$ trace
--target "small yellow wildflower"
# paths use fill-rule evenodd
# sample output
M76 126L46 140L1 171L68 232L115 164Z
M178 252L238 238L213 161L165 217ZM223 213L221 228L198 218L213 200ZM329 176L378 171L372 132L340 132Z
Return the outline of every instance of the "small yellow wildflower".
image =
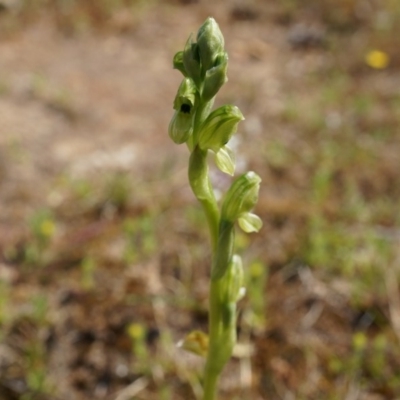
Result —
M55 225L53 221L49 219L46 219L41 223L40 228L40 233L45 237L50 238L54 233L55 229Z
M388 65L390 60L388 54L382 51L378 50L371 50L366 54L365 59L366 64L372 68L377 69L385 69Z
M145 329L142 324L137 323L133 323L129 325L127 331L129 336L134 340L138 340L143 338L145 334Z
M261 278L265 271L265 267L262 263L258 262L255 262L251 264L250 269L250 273L252 278Z

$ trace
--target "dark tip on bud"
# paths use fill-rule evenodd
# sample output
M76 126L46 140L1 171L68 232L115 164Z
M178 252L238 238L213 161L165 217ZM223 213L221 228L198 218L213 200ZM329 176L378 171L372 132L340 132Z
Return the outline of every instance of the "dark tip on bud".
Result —
M188 104L182 104L181 107L181 112L188 114L190 114L191 110L191 106Z

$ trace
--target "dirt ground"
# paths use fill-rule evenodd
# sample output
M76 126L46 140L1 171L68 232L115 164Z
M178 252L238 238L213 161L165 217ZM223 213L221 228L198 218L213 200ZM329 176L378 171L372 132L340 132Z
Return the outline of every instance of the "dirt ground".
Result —
M175 345L193 329L207 330L208 242L204 220L187 183L187 149L172 143L166 131L173 113L172 102L182 76L171 68L173 55L183 47L188 36L211 14L219 22L229 55L229 79L216 102L236 104L246 117L233 144L238 154L238 173L252 169L263 178L258 209L265 228L257 235L238 234L237 247L247 266L247 296L241 301L238 321L239 345L221 380L220 399L320 399L373 400L396 399L400 397L400 297L398 288L400 251L400 130L400 58L398 53L400 9L394 2L352 1L288 2L236 1L96 2L88 0L80 2L0 2L0 110L0 400L171 399L200 399L202 360ZM213 171L213 179L219 191L225 190L230 180Z

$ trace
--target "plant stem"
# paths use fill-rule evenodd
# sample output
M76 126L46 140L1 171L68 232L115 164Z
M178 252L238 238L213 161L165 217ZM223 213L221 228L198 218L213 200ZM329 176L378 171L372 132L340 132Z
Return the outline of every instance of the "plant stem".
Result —
M208 373L206 367L204 377L204 389L203 400L214 400L215 398L217 385L219 377L219 375L214 373Z
M195 117L194 124L193 138L190 147L192 151L191 158L192 162L189 167L189 175L192 188L197 198L202 205L206 217L210 232L212 249L213 262L217 254L219 239L219 230L220 212L214 194L208 173L207 158L207 151L202 151L197 148L198 137L200 133L202 122L206 119L209 114L213 104L213 100L206 102L200 101ZM212 400L216 399L217 386L220 374L226 361L220 362L225 358L221 355L220 343L224 331L222 313L222 306L220 296L222 279L210 280L209 311L209 347L204 372L204 389L203 400Z
M214 102L213 98L212 100L206 102L200 101L199 105L196 111L194 123L193 139L193 143L195 147L196 146L198 141L198 136L200 131L201 123L206 119L209 114Z
M226 80L228 55L224 49L224 39L216 21L211 17L206 20L197 33L197 44L190 35L183 51L176 53L173 64L185 77L180 86L174 101L175 112L168 129L171 139L178 144L186 143L190 152L188 176L193 193L201 204L205 214L211 238L212 256L210 272L208 349L204 371L204 389L203 400L215 400L217 396L217 386L221 372L231 356L236 342L236 304L240 297L243 280L243 268L241 258L234 254L235 224L239 218L246 223L242 228L247 232L258 231L262 224L260 218L250 212L257 199L260 179L254 172L249 172L236 179L232 184L219 208L211 182L207 160L208 151L212 150L216 155L216 166L224 173L233 174L235 162L232 150L226 145L231 137L236 131L239 121L244 119L239 109L231 105L222 106L211 112L215 96Z
M210 232L213 252L215 253L217 247L218 239L219 211L217 203L213 193L213 189L208 174L208 168L206 165L207 151L203 152L198 151L197 157L198 155L197 161L203 165L201 169L200 173L205 181L205 185L208 189L208 193L196 193L196 190L193 190L198 200L202 206L207 219ZM206 102L202 102L201 100L195 115L193 137L191 147L192 145L191 153L197 145L199 135L202 122L206 119L213 104L213 100ZM191 185L193 183L191 179L190 181ZM200 168L196 166L195 169ZM190 176L190 169L189 174Z
M196 145L191 155L189 165L189 180L193 191L203 208L210 231L213 261L216 256L218 248L219 228L219 220L220 218L218 206L215 198L208 173L207 158L207 151L202 151ZM210 287L209 320L209 346L204 375L204 400L212 400L215 398L216 386L218 380L218 376L220 371L216 370L214 357L218 355L218 343L220 338L221 310L219 295L220 280L211 280Z
M217 205L215 201L207 200L199 200L201 203L206 216L209 228L211 238L211 242L213 253L213 258L217 250L218 239L219 211Z
M221 314L221 309L219 300L220 280L216 281L211 280L210 286L209 303L209 346L204 373L204 391L203 400L215 400L217 385L220 371L216 371L213 365L213 358L217 356L218 350L218 343L220 334Z

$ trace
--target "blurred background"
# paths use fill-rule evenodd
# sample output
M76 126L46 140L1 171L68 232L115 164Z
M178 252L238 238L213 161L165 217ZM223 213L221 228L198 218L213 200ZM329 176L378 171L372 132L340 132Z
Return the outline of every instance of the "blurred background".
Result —
M232 144L238 155L238 173L253 169L263 180L257 212L265 223L259 235L237 234L237 249L245 261L247 294L241 302L238 323L239 345L221 380L221 399L284 399L379 400L400 398L400 128L400 2L396 0L221 1L191 0L0 0L0 400L171 399L199 399L203 360L175 346L191 329L207 330L209 255L207 226L187 183L188 150L171 142L166 130L173 113L172 102L182 76L172 69L172 57L209 15L219 22L230 58L229 80L220 93L216 105L230 103L238 105L246 118ZM211 170L216 187L222 194L230 180Z

